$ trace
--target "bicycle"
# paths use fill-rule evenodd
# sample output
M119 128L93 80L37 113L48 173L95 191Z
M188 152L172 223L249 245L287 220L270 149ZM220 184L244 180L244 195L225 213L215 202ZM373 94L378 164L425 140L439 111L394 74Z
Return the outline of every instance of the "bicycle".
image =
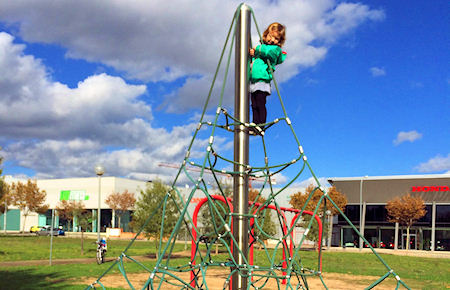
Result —
M96 242L97 246L96 260L99 265L105 262L105 254L107 250L106 249L106 241L102 240Z

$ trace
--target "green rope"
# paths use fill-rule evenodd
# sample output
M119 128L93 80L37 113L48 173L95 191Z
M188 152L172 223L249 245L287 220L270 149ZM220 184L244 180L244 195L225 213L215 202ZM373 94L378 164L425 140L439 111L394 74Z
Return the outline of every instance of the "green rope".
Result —
M149 215L144 224L119 257L93 284L89 285L86 289L93 289L97 284L106 289L100 280L116 266L124 277L129 287L134 289L125 269L123 258L128 258L130 262L138 264L142 270L149 273L149 277L144 284L142 289L163 289L168 285L185 289L209 289L207 275L210 268L230 269L225 279L223 289L228 286L234 273L249 280L248 289L261 289L269 286L270 281L274 281L277 289L309 289L308 278L315 276L319 278L326 290L327 288L320 269L322 249L319 249L317 269L304 268L300 250L315 221L314 216L326 211L330 203L368 245L372 251L388 271L366 289L371 289L392 275L397 281L397 289L402 286L410 289L376 252L339 208L322 187L310 164L296 135L291 121L288 116L270 62L268 66L273 76L273 81L284 116L263 124L267 130L283 121L288 125L298 148L298 155L291 160L278 164L270 163L264 134L260 135L265 163L261 166L251 166L239 163L220 154L214 144L215 131L233 132L233 128L241 126L251 128L262 124L244 123L228 113L227 109L223 107L226 84L233 52L234 40L241 4L234 13L202 111L198 125L188 146L186 154L174 178L169 191ZM227 196L225 190L219 181L218 174L243 175L261 178L261 185L255 198L250 206L248 214L232 213L229 203L215 200L209 191L204 176L206 172L211 174L220 196L227 200ZM127 251L158 211L162 211L161 229L159 233L159 241L155 266L151 269L127 255ZM311 174L317 186L309 194L296 219L291 227L281 214L282 210L276 198L297 180L306 171ZM238 264L233 255L231 244L238 245L231 231L232 217L253 219L253 228L248 227L254 238L253 246L258 245L263 248L256 265L250 265L248 259L243 255L244 249L236 246L235 250L244 258L244 264ZM183 223L186 228L195 230L197 234L193 256L188 264L178 264L172 256ZM194 225L193 218L188 210L190 203L197 191L208 200L205 205L211 218L212 230L201 235L198 226ZM292 255L286 242L293 234L294 229L317 190L323 192L313 212L313 216L308 223L299 243L294 245ZM204 125L211 127L205 155L201 162L190 157L194 143ZM223 61L225 63L224 76L218 99L218 105L212 121L204 120L220 70ZM179 216L167 241L163 246L165 218L169 201L174 203ZM278 228L282 229L281 239L264 231L267 213L271 213L268 205L275 205ZM274 189L273 184L273 176L295 165L296 174L280 188ZM182 175L194 185L187 196L182 196L176 185ZM217 168L217 162L225 162L227 169L234 166L244 168L244 172ZM226 252L213 257L213 251L215 243L220 243ZM278 239L273 249L269 249L264 243L264 239ZM175 273L193 273L193 279L183 280ZM250 8L253 21L260 39L261 34L254 12ZM199 169L197 178L190 173L187 164ZM268 198L257 206L255 203L267 190ZM224 125L219 122L223 114L225 121ZM322 215L322 223L325 224L325 215ZM285 258L281 258L281 252L285 252ZM189 232L192 239L194 234Z

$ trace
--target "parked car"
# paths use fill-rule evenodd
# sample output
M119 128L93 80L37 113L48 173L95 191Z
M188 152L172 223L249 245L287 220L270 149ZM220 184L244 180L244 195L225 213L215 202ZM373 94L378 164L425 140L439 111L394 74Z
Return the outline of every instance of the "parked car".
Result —
M35 233L39 236L49 236L51 234L51 230L50 226L45 226ZM53 231L53 236L57 236L60 234L58 233L59 229L58 228L54 228Z
M41 227L39 226L32 226L30 229L30 233L34 233L38 231L40 231Z
M355 244L352 242L347 242L344 244L344 248L350 247L354 248L352 247L355 247Z

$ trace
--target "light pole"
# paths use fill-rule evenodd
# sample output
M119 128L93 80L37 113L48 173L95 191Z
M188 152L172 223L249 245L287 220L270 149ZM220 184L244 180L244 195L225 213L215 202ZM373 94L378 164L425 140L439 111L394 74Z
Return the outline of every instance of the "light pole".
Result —
M8 205L7 200L7 196L5 196L4 212L3 217L5 218L3 219L4 225L4 234L6 234L7 220L6 221L7 209L8 211L7 207Z
M331 210L326 210L325 214L327 215L328 221L328 227L327 244L327 248L330 249L331 247L332 233L332 229L333 225L332 222L333 222Z
M364 236L364 226L365 220L363 217L364 212L363 211L363 180L368 178L367 174L366 176L360 178L360 189L359 193L360 203L359 205L360 213L359 230L362 236ZM359 249L362 250L363 248L363 239L360 235L359 240Z
M98 204L97 223L97 240L99 243L100 239L100 235L101 219L101 177L104 173L105 171L103 166L101 165L96 165L95 168L95 173L97 174L98 178Z

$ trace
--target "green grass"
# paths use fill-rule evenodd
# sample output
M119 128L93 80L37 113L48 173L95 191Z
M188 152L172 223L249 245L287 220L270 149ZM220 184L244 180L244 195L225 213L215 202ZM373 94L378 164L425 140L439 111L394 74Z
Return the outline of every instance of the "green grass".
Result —
M450 259L429 258L383 254L381 257L395 272L405 282L413 289L450 289ZM323 266L322 271L325 273L336 273L367 276L373 276L377 278L371 280L367 280L367 287L389 271L374 254L366 253L323 252L322 264ZM314 251L302 251L299 253L304 267L317 270L318 268L318 254ZM269 266L266 256L262 251L257 251L255 258L255 264ZM281 252L279 252L275 261L281 261ZM392 275L386 280L396 281Z
M428 258L382 254L381 257L408 285L414 289L446 289L446 285L450 285L450 259L444 259ZM366 275L380 277L388 272L387 268L381 263L375 255L366 253L353 253L329 252L323 254L323 272L341 273L355 275ZM309 255L315 257L309 261L317 263L317 255L312 252L305 252L302 257ZM375 281L370 281L369 285Z
M0 261L10 261L33 260L49 259L50 251L50 237L42 236L26 236L22 237L0 236ZM52 259L83 258L95 258L96 252L96 248L95 239L84 239L84 255L81 255L81 242L80 238L76 238L54 237L53 243ZM155 243L152 241L143 241L137 240L126 254L133 256L150 255L154 255L155 251ZM129 241L121 240L108 240L108 256L119 256L129 243ZM184 248L184 244L176 244L174 251L182 251Z
M0 268L0 289L85 289L83 285L73 285L89 276L91 283L104 272L113 262L108 262L101 265L93 264L77 264L50 266L29 266ZM424 258L383 254L382 257L397 274L413 289L448 289L450 285L450 259ZM380 261L373 254L340 252L323 252L323 270L326 284L326 273L337 273L380 277L388 271ZM32 259L48 259L49 237L0 237L0 260L5 261ZM79 258L80 243L79 239L55 238L54 258ZM146 255L154 253L154 246L152 242L136 241L128 254L133 255ZM301 251L300 256L305 267L317 268L317 253L312 251ZM107 258L118 256L128 243L127 241L110 241ZM263 251L255 251L255 262L261 265L268 265ZM142 268L134 263L125 263L127 273L143 272ZM86 256L94 258L95 250L95 245L86 243ZM187 258L172 261L177 265L182 265L188 262ZM155 261L150 260L143 263L147 268L153 268ZM217 261L227 259L227 255L223 253L213 259ZM120 274L117 265L108 274ZM369 286L374 280L368 278L364 285ZM179 243L176 250L184 250L184 245ZM87 251L89 245L93 250ZM395 281L392 277L388 279Z
M110 267L113 261L110 261L100 265L95 263L87 264L69 264L49 266L27 266L0 268L0 289L84 289L89 283L81 285L78 283L81 279L85 280L87 277L91 284ZM124 263L127 273L135 273L144 272L141 266L135 263L129 262ZM143 262L142 264L151 269L155 266L155 260ZM116 264L108 274L121 274ZM177 263L187 264L189 259L177 259Z

